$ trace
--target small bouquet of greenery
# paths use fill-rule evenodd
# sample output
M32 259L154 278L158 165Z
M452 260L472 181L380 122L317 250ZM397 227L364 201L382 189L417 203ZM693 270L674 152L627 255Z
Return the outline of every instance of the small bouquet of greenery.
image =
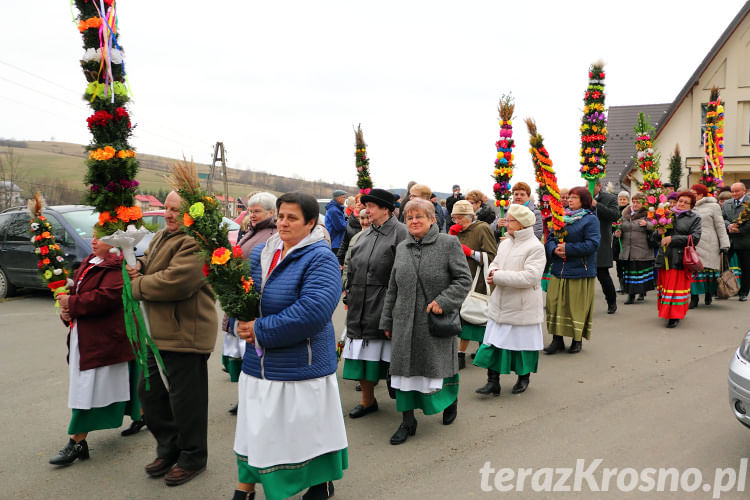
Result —
M250 321L258 317L259 294L250 275L250 264L243 254L239 246L233 246L229 243L227 227L222 223L221 203L201 189L193 162L178 162L170 168L172 176L170 182L183 200L181 214L183 226L182 230L194 238L200 247L199 254L204 262L203 272L221 304L222 308L229 316L244 321Z

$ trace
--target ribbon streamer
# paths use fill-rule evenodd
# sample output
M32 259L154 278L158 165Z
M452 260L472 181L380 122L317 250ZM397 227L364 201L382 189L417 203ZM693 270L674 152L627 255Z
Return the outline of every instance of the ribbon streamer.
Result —
M139 302L134 299L132 295L132 286L125 262L123 262L123 293L122 297L123 301L125 326L127 335L135 356L135 360L142 368L144 376L146 390L150 390L149 373L147 363L148 348L151 350L156 360L161 372L166 376L166 369L158 349L153 340L147 333L147 328L142 314L141 313Z

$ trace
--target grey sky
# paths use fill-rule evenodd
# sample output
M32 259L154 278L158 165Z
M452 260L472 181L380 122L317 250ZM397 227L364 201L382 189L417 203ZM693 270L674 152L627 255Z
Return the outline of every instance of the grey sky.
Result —
M535 117L563 187L582 183L578 173L579 124L589 64L599 58L606 61L607 106L671 102L745 1L740 0L706 1L536 1L437 1L221 2L147 2L143 0L118 0L120 30L128 77L135 97L129 107L137 128L133 143L140 152L209 161L214 141L225 141L230 166L355 184L353 124L363 124L375 186L404 187L412 178L444 192L456 181L467 191L476 187L491 196L494 143L498 139L497 98L510 90L516 98L514 129L517 180L534 181L523 117ZM36 3L3 1L0 15L0 137L89 143L85 120L90 110L78 97L86 86L78 61L83 52L81 38L71 19L68 1Z

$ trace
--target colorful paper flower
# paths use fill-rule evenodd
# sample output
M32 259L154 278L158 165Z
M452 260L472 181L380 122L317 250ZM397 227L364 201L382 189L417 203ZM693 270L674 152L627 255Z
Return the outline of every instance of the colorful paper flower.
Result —
M189 214L193 219L197 219L203 216L205 212L205 205L201 202L197 202L192 204L189 208Z
M223 247L219 247L213 252L211 260L211 264L224 265L230 258L232 254L227 248Z

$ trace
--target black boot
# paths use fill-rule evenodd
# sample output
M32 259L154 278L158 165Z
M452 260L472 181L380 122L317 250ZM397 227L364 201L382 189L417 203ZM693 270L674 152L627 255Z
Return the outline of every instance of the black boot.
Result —
M551 343L546 347L542 350L547 354L554 354L560 351L565 351L565 346L564 341L562 336L553 335L553 339Z
M458 352L458 358L459 370L465 369L466 365L466 357L465 352Z
M130 426L126 429L121 432L121 436L129 436L137 433L146 425L142 416L141 419L132 421Z
M699 296L695 294L691 294L691 298L689 306L689 309L693 309L698 307L699 300Z
M302 500L322 500L327 499L333 497L334 493L334 487L332 481L328 481L328 482L315 485L309 488L306 493L302 496Z
M635 302L635 294L629 294L627 300L623 303L626 305L634 304Z
M674 328L678 325L679 321L679 319L669 319L667 324L667 328Z
M487 384L482 387L478 388L475 392L482 395L489 395L500 396L501 388L499 382L499 372L489 369L487 371Z
M616 302L611 302L613 303L609 303L608 306L607 313L610 314L614 314L617 310L617 306Z
M229 413L233 415L237 415L238 411L238 404L240 403L235 403L228 411Z
M457 398L451 405L444 410L443 415L443 425L448 425L452 424L455 420L457 416Z
M89 450L85 439L76 443L73 439L69 439L69 441L65 447L59 451L57 455L49 459L49 463L55 465L67 465L72 463L77 459L84 460L89 458Z
M413 410L410 410L403 412L403 420L396 432L395 432L389 442L393 445L403 444L408 438L408 436L414 436L417 428L417 420L415 419Z
M527 388L529 384L530 378L530 374L525 374L527 375L522 375L518 376L517 382L512 388L512 394L518 394L524 392Z
M712 299L713 297L711 293L709 292L708 291L705 295L705 305L707 306L712 304Z
M582 348L582 340L573 340L568 350L568 353L574 354L580 352Z
M241 490L235 490L232 500L254 500L255 496L255 492L248 492Z

